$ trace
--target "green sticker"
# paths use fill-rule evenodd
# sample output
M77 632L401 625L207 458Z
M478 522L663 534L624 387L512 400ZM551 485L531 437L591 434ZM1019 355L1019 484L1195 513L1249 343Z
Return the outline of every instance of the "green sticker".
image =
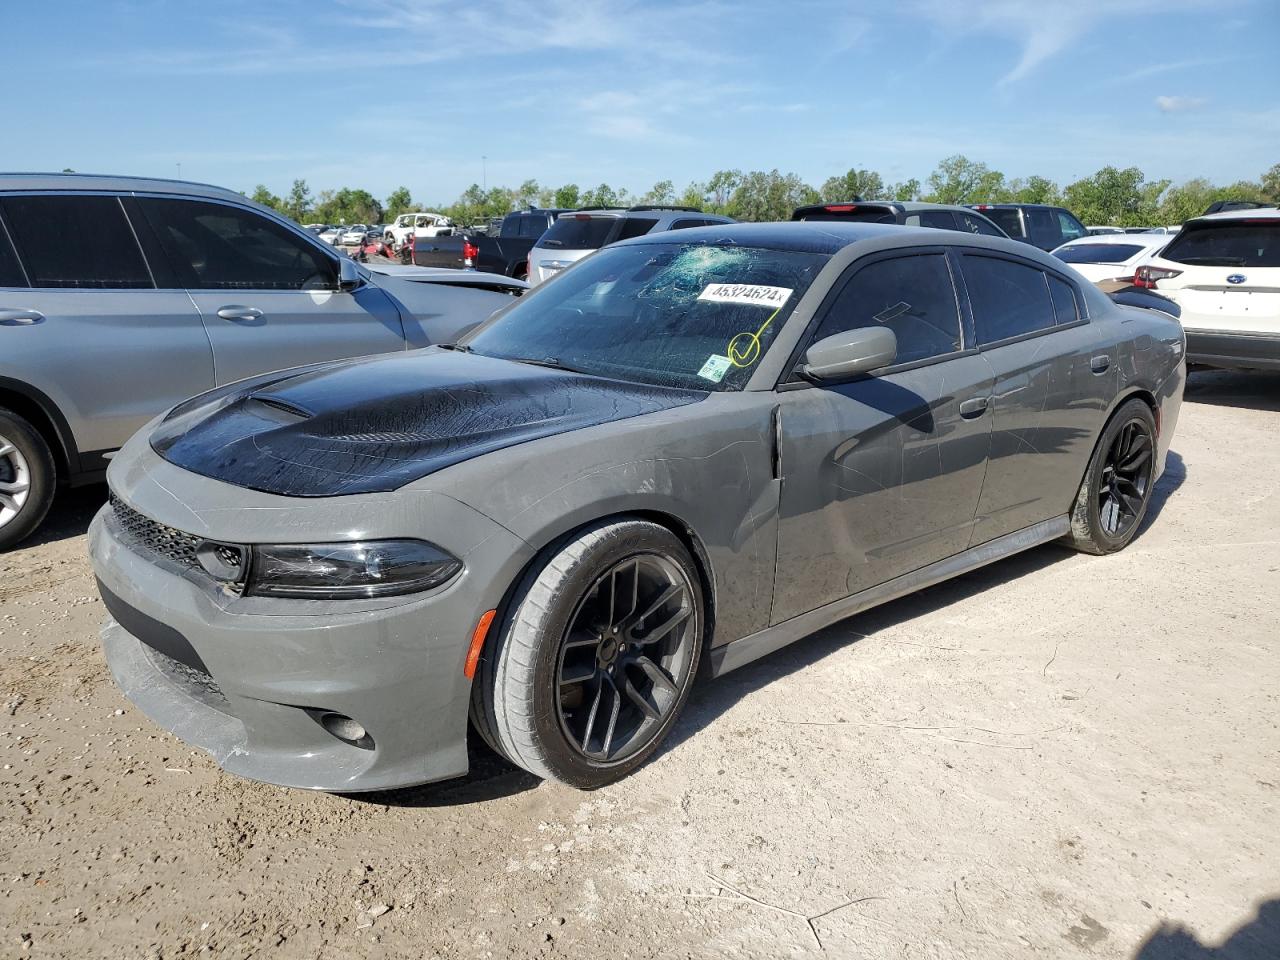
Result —
M699 377L715 383L721 382L726 373L732 366L732 362L728 357L720 355L711 355L698 372Z

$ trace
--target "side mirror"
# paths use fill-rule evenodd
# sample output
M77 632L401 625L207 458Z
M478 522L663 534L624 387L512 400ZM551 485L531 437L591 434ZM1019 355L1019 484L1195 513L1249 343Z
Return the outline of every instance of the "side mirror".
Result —
M354 260L349 257L344 256L339 259L339 267L338 288L339 292L352 292L363 284L364 279Z
M862 327L831 335L811 345L805 353L800 372L807 380L822 381L842 379L893 363L897 354L896 334L886 327Z

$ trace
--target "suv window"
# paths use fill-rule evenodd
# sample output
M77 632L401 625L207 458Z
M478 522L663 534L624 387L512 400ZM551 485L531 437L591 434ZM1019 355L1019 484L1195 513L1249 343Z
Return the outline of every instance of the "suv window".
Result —
M24 272L10 241L8 233L0 222L0 288L17 287L25 288L29 286Z
M951 230L955 230L955 222L951 211L941 210L924 210L917 213L908 213L905 218L905 225Z
M219 203L139 197L140 206L164 247L168 250L182 283L190 289L256 289L275 290L332 289L337 279L334 261L311 243L282 226L254 212Z
M958 223L958 230L975 234L1000 237L1004 235L985 218L979 215L956 211L955 216Z
M719 221L712 221L704 219L691 219L687 218L674 221L667 229L674 230L701 227L706 226Z
M569 250L596 249L606 244L617 223L618 217L598 217L585 214L566 214L557 219L539 240L538 246Z
M1086 235L1088 230L1067 210L1056 210L1060 234L1063 242L1073 240Z
M1060 244L1061 230L1053 211L1042 208L1032 207L1025 210L1028 237L1034 245L1049 248L1055 247Z
M1054 327L1056 322L1054 306L1051 300L1045 273L1033 267L1008 260L966 253L962 259L964 277L975 318L979 344L983 345Z
M1260 218L1230 222L1221 222L1185 227L1160 254L1163 259L1190 265L1262 268L1280 267L1280 219Z
M613 242L646 235L659 221L655 218L627 217L623 219L617 236L610 238L609 242Z
M897 364L943 355L960 350L962 342L960 319L955 292L945 254L931 253L876 261L858 270L839 293L814 335L815 341L840 332L863 327L884 326L894 331L898 344Z
M1010 237L1021 239L1027 237L1023 227L1020 212L1017 208L994 208L979 211L989 218L1005 231Z
M507 237L528 238L537 239L547 230L547 220L545 215L522 215L509 218L509 222L505 220L501 234Z
M37 196L9 196L0 202L8 228L32 286L51 288L92 288L125 289L154 287L153 281L132 229L117 198L112 196L80 195L41 195Z

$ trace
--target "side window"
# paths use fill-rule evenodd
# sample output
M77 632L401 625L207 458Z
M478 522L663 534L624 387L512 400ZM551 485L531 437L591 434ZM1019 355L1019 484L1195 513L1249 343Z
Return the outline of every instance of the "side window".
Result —
M621 227L617 235L609 242L614 242L645 235L658 223L657 219L633 217L622 218Z
M1074 323L1080 318L1074 292L1068 283L1051 275L1047 275L1050 294L1056 321L1059 325Z
M1050 298L1046 275L1039 269L1012 261L966 253L962 259L964 276L975 318L979 343L983 345L1053 327L1056 322L1054 306Z
M1087 232L1082 224L1065 210L1058 210L1057 215L1061 236L1064 242L1084 236Z
M704 219L687 219L678 220L673 222L668 229L675 230L700 227L708 225L710 222Z
M0 203L10 234L20 256L31 285L35 287L116 289L151 288L154 284L132 229L117 198L112 196L66 195L8 196Z
M1056 246L1060 244L1061 233L1057 218L1052 210L1041 208L1033 207L1026 210L1029 238L1034 245L1041 246Z
M955 223L951 211L939 210L925 210L920 212L907 215L905 219L905 225L940 229L955 230Z
M520 236L524 238L537 239L547 230L547 221L545 216L541 215L522 217Z
M960 350L962 342L960 320L953 283L944 254L923 254L877 261L857 271L837 296L813 337L815 341L847 330L872 326L885 326L894 331L898 345L897 363L904 363L942 355Z
M29 286L23 269L11 244L3 223L0 223L0 288L24 288Z
M961 212L957 212L956 217L961 231L982 235L999 237L1004 236L992 223L982 217Z
M333 289L337 273L333 260L302 237L259 214L229 205L190 200L142 198L138 200L160 241L168 249L183 283L189 288L223 290L246 289L284 290Z

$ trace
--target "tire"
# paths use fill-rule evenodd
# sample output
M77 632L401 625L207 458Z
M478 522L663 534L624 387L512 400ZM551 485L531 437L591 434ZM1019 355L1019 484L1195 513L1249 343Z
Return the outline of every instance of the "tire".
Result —
M56 486L56 466L50 448L42 436L28 421L8 409L0 407L0 550L6 550L29 536L43 521L52 503Z
M1071 512L1071 532L1066 539L1075 549L1097 555L1113 553L1127 546L1139 529L1146 514L1155 480L1156 429L1152 411L1144 401L1135 398L1127 401L1116 411L1103 430L1090 461Z
M529 274L528 265L524 263L518 265L512 274L513 278L520 280L527 281Z
M682 542L665 527L645 521L625 520L596 524L554 548L545 563L532 569L517 588L492 649L485 653L473 688L472 721L480 734L498 753L537 776L581 789L594 789L624 777L648 760L669 732L688 698L699 663L706 619L698 570Z

